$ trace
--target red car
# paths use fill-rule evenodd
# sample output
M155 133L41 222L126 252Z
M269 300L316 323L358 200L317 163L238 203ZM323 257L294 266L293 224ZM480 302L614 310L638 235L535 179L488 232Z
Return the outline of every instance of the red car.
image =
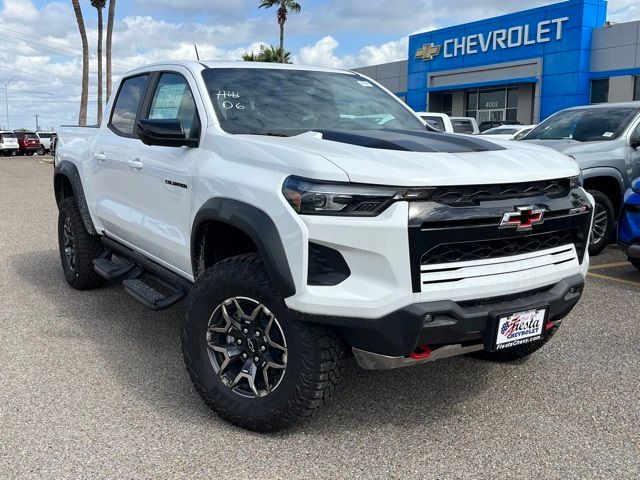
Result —
M21 155L34 155L41 147L40 139L37 134L33 132L15 131L15 134L18 140L19 147L18 154Z

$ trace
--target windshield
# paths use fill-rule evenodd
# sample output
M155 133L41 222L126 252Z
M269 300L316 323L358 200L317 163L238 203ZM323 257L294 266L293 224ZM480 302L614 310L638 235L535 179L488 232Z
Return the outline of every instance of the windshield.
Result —
M203 71L203 77L222 128L229 133L240 134L279 135L294 135L310 130L341 130L348 129L367 130L398 129L425 130L424 125L396 99L359 75L292 70L241 68L209 69Z
M599 141L608 141L616 138L625 130L629 123L636 115L638 109L630 108L621 108L600 108L569 110L563 111L547 119L530 132L524 139L529 140L536 139L540 140L563 139L572 139L580 142Z
M518 132L518 128L509 128L497 127L492 129L490 129L480 134L483 135L490 135L494 134L507 135L514 134Z
M453 124L454 132L459 133L470 133L470 134L474 133L474 129L472 124L471 121L465 120L452 120Z

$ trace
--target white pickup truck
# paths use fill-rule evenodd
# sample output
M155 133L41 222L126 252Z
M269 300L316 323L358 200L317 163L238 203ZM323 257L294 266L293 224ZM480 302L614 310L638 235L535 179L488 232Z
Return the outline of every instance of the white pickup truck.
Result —
M500 362L526 357L546 343L581 297L589 261L587 248L593 211L592 199L582 188L579 168L569 157L541 146L433 132L410 109L371 79L346 71L258 63L178 62L149 66L124 75L109 103L105 123L97 128L68 127L61 129L55 157L54 187L59 211L60 256L66 281L77 290L99 287L108 281L120 281L128 293L150 309L165 309L187 296L182 346L188 371L199 394L213 410L236 425L259 431L276 431L316 411L336 389L348 352L366 369L400 368L465 353Z

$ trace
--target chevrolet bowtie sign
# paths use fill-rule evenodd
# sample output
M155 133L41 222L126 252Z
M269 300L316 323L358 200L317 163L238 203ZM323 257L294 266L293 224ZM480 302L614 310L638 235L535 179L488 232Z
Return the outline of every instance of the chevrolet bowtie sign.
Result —
M441 50L441 46L437 46L432 43L423 46L416 51L415 58L417 59L421 59L425 61L430 61L439 54Z
M474 34L445 40L441 46L433 43L423 45L416 51L415 58L425 61L431 61L443 51L443 58L452 58L460 56L471 55L504 49L508 49L562 40L564 31L564 24L569 21L569 16L550 20L545 20L533 25L520 25L505 29L499 29L487 32Z

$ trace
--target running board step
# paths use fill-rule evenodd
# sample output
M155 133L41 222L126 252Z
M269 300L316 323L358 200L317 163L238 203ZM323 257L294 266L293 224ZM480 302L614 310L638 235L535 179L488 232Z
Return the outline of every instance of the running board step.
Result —
M113 280L121 277L132 271L135 267L135 263L129 260L111 255L111 258L103 257L99 257L93 261L96 273L107 280Z
M184 290L171 286L165 282L156 277L152 277L153 283L162 285L161 290L166 290L170 293L165 294L160 292L154 287L139 278L124 280L122 284L126 292L150 310L160 310L168 308L176 303L183 298L186 294Z

